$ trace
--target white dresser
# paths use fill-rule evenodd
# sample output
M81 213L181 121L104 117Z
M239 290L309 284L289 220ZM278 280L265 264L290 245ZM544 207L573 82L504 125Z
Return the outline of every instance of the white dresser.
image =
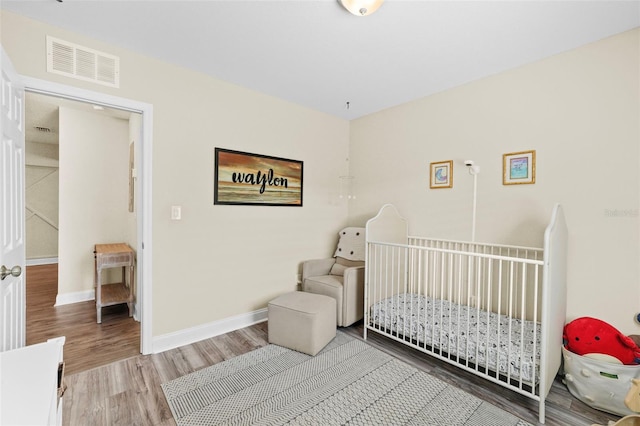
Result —
M0 425L62 425L62 399L58 395L58 388L63 385L63 347L65 340L63 336L46 342L0 353Z

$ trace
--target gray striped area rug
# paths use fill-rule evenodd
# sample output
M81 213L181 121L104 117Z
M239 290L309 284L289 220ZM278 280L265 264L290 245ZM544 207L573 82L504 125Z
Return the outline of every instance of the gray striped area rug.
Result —
M370 346L339 331L337 335L320 353L313 357L275 345L269 345L251 352L162 384L162 388L177 425L346 425L433 425L522 426L530 424L502 410Z

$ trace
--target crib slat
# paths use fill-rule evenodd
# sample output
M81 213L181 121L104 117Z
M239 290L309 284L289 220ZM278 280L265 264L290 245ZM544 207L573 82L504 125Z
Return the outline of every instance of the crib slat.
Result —
M537 321L540 317L538 295L540 289L542 260L538 250L456 242L435 241L413 238L410 245L368 242L369 261L372 271L368 276L366 293L372 307L378 301L377 309L367 309L367 327L446 361L460 365L465 369L535 399L539 398L536 381L539 370L535 361L529 365L525 360L530 357L524 344L531 338L533 355L540 349ZM503 355L493 354L493 345L505 348Z

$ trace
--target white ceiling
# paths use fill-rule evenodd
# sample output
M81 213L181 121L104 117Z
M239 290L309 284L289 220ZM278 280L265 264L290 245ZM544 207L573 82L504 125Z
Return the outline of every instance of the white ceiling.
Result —
M187 67L239 85L349 120L531 62L640 26L640 1L541 1L471 1L387 0L375 14L367 17L352 16L336 0L180 1L117 1L77 0L15 1L1 0L1 8L144 54Z

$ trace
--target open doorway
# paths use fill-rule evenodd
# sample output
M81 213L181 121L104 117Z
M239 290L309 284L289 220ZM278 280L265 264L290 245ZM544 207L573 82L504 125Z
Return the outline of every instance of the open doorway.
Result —
M22 86L29 92L42 94L131 112L141 113L141 143L135 147L136 181L135 196L138 237L136 251L136 312L140 320L140 346L142 354L149 354L154 352L153 337L153 309L152 298L153 252L152 187L153 106L148 103L119 97L44 80L23 76L15 76Z
M141 142L141 114L59 97L27 92L25 102L26 155L25 188L26 243L27 265L27 345L60 335L66 335L65 356L69 374L140 353L140 323L129 317L126 303L103 309L103 324L97 324L95 305L93 301L93 245L103 243L123 242L135 249L138 245L138 228L135 197L136 145Z

